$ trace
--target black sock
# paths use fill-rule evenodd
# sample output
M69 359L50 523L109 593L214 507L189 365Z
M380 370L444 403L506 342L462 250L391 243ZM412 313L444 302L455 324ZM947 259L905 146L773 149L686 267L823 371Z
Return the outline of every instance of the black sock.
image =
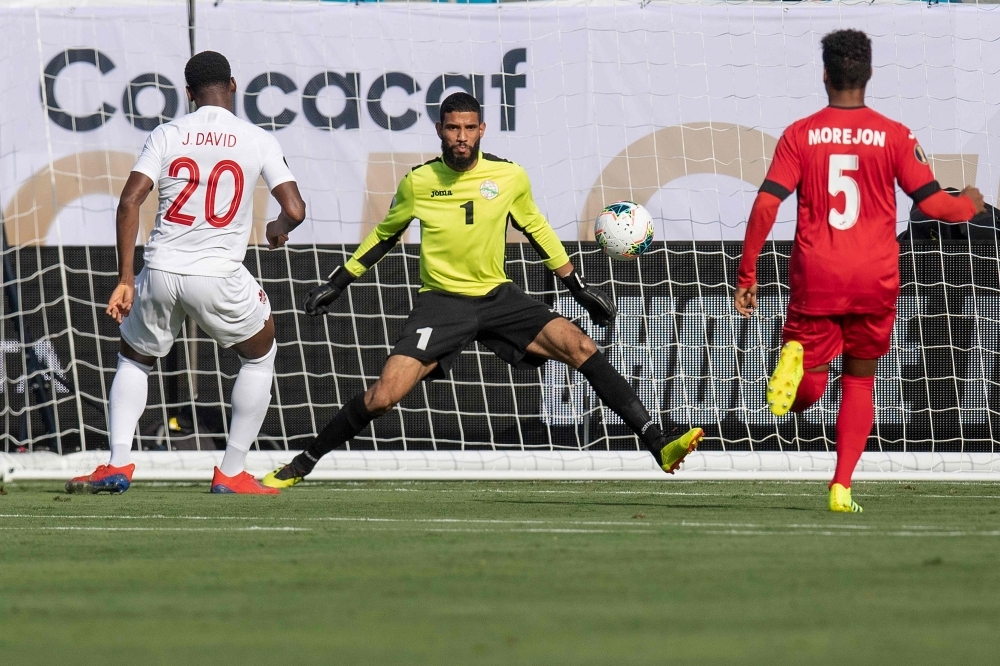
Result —
M334 449L342 447L361 432L377 415L370 412L366 407L364 401L364 392L349 400L327 425L322 430L304 452L293 460L297 467L309 473L321 457Z
M656 455L664 445L662 430L652 418L628 382L614 369L601 352L597 351L579 367L578 371L586 377L597 394L607 407L619 415L640 439L646 448Z

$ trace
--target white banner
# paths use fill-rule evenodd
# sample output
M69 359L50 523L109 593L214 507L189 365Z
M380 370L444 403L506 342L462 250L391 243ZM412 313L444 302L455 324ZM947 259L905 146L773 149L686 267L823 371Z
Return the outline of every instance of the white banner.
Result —
M358 242L385 212L400 176L440 150L433 123L439 101L451 91L468 89L484 101L487 127L482 149L521 163L531 175L536 199L563 240L592 240L592 220L605 202L628 198L645 203L657 220L659 240L738 240L776 139L789 123L824 106L819 39L841 26L863 29L873 38L875 72L868 103L916 132L944 185L977 184L992 202L1000 180L1000 8L879 4L874 6L748 4L518 5L200 3L196 12L196 48L219 50L233 62L239 115L276 132L309 206L308 221L291 236L294 243ZM186 111L183 68L190 51L185 3L162 5L0 8L0 100L0 200L10 243L114 244L114 201L150 128ZM784 204L775 237L791 238L794 208L792 200ZM263 188L254 201L259 223L275 210ZM906 220L910 201L900 194L899 220ZM144 231L152 224L152 196L143 217ZM419 240L416 224L405 240Z

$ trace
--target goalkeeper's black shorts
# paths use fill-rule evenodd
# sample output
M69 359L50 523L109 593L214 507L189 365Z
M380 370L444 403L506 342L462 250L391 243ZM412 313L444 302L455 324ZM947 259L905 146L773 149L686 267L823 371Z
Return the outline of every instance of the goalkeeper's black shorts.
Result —
M485 296L477 297L464 296L435 291L422 292L417 295L414 306L390 355L411 356L425 362L437 361L439 365L431 374L429 378L445 378L464 348L475 340L512 366L538 367L546 360L527 353L526 349L546 324L562 316L543 302L531 298L513 283L506 283L495 288Z

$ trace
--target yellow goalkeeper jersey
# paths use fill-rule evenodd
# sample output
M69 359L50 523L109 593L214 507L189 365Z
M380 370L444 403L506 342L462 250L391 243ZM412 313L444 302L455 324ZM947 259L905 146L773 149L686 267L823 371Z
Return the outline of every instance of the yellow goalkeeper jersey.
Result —
M469 296L483 296L499 285L510 281L504 269L507 222L522 231L550 269L565 265L570 260L556 234L534 202L527 173L518 164L481 152L477 165L467 172L455 172L439 157L413 169L401 180L388 215L365 239L344 267L357 278L379 261L399 240L413 219L419 219L421 227L420 275L422 283L421 291L433 290Z

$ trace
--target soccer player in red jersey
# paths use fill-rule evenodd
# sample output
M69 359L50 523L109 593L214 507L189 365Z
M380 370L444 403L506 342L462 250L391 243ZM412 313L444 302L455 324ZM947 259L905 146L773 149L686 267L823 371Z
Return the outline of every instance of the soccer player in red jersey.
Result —
M837 421L837 468L830 486L829 509L838 512L861 512L850 493L851 477L869 436L874 420L873 389L878 359L889 351L899 285L895 181L929 217L948 222L964 222L985 209L981 192L968 186L956 198L943 191L933 175L924 152L908 128L864 106L865 88L872 74L870 40L864 32L840 29L822 39L824 75L830 106L789 126L777 144L773 161L752 207L738 277L734 307L748 318L757 306L756 262L774 223L780 203L794 191L797 195L797 225L789 267L790 296L780 359L767 388L771 411L778 416L807 409L821 397L828 383L829 363L843 352L842 399Z

